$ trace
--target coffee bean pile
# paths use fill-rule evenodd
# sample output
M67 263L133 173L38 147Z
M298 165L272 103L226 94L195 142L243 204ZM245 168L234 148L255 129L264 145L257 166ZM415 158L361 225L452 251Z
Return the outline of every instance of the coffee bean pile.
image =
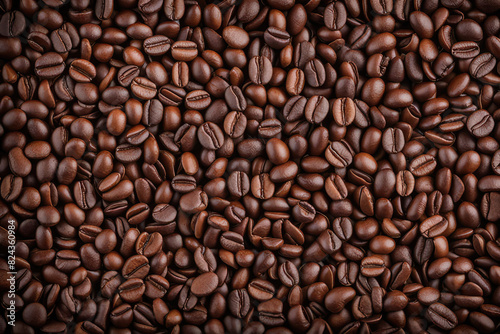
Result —
M500 19L500 0L83 0L0 0L0 148L0 290L3 308L0 332L112 334L153 333L311 333L496 333L500 332ZM15 304L15 327L9 325L10 305ZM16 270L14 293L7 278ZM16 247L7 248L13 234ZM6 261L15 252L15 262Z

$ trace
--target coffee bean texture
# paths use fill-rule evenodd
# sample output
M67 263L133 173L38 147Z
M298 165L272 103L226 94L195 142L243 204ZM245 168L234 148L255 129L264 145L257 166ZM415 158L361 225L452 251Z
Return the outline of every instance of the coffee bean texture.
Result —
M0 333L27 334L202 334L237 334L500 333L500 0L0 0L0 310ZM8 280L14 271L15 283Z

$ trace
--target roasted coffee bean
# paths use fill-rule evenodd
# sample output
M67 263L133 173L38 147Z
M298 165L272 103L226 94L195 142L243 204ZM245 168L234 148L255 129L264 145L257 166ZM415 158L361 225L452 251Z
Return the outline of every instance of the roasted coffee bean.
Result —
M91 82L97 75L95 66L90 62L84 59L75 59L70 65L69 70L69 74L72 79L78 82Z
M474 58L470 64L469 69L470 74L475 78L481 78L488 74L492 71L496 64L496 58L490 53L482 53Z
M456 315L449 308L444 305L440 303L434 303L429 306L426 314L427 318L440 328L444 330L450 330L456 327L458 322Z
M130 87L132 92L137 98L145 100L151 100L156 96L157 92L156 86L153 82L146 78L140 77L135 77L131 82Z
M202 146L208 149L214 150L220 148L224 143L224 136L222 130L215 124L211 122L204 122L198 129L197 133L198 139Z
M276 49L282 49L287 45L290 43L290 34L285 30L281 29L277 27L268 27L264 33L264 40L271 48Z
M160 35L156 35L147 38L144 40L143 45L144 50L148 55L153 56L160 56L168 52L171 46L171 41L168 37Z
M67 52L71 50L73 46L72 44L72 40L69 34L66 30L60 29L58 29L51 32L50 37L52 44L54 50L59 53L63 53Z
M350 149L349 144L343 141L333 141L328 147L325 152L325 156L329 163L338 168L344 168L351 164L353 159L351 148Z
M340 2L332 2L326 7L323 15L324 19L324 23L326 27L332 30L341 30L346 23L347 19L347 12L344 4Z
M272 65L270 61L267 57L261 56L255 56L249 61L248 70L250 79L253 83L266 85L271 81L272 77Z
M242 92L240 88L236 86L230 86L225 89L224 96L225 100L227 104L231 110L242 111L246 110L247 104L245 97Z
M491 115L487 111L483 110L478 110L469 116L467 120L467 128L471 134L477 137L485 137L492 132L494 126L494 122Z
M335 122L340 126L348 126L353 122L355 117L356 109L355 105L352 99L348 97L344 98L336 99L332 107L332 111Z
M299 120L303 115L304 113L305 106L307 102L306 98L302 96L295 96L288 100L284 107L283 112L284 117L290 122Z
M52 79L57 77L62 74L65 68L65 64L62 56L57 53L53 52L48 52L43 55L36 60L35 65L35 72L40 78L47 79Z
M186 107L196 110L201 110L205 109L210 105L211 101L210 94L203 90L196 90L189 92L186 96L185 101Z
M189 41L177 41L172 44L171 49L171 53L173 58L178 61L190 61L194 59L198 54L198 50L195 42Z
M471 41L464 41L460 42L454 43L451 49L451 53L454 57L464 59L472 58L477 56L479 54L480 50L479 46L475 42Z
M130 85L134 79L138 77L140 73L138 66L134 65L128 65L123 67L118 71L117 75L117 79L120 85L126 87Z

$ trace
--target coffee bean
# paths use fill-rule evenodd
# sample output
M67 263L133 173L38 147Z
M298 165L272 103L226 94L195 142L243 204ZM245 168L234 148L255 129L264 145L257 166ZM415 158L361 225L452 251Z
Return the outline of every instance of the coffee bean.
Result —
M156 96L157 92L156 86L153 82L146 78L141 77L137 77L132 80L130 85L132 93L139 99L147 100L151 100Z
M65 68L65 64L63 58L59 54L52 52L48 52L43 55L36 60L35 65L35 73L40 77L44 79L51 79L55 78L61 74L62 74Z
M287 45L290 43L290 37L289 33L285 30L275 27L269 27L264 33L264 40L271 48L276 49L282 49Z
M433 322L437 326L441 329L448 330L452 329L457 326L458 321L456 315L448 308L444 305L440 303L432 303L428 308L426 314L429 320Z
M95 5L95 13L98 19L103 20L109 19L112 14L114 6L113 1L107 0L98 0Z
M356 111L354 101L350 98L347 97L345 98L336 99L332 107L332 111L335 122L340 126L347 126L351 124L354 120Z
M84 59L75 59L70 65L69 70L69 74L72 79L78 82L91 82L96 76L96 69L94 65L90 62Z
M165 14L169 20L177 20L181 19L184 15L185 11L185 6L184 1L180 0L166 0L164 3L163 7Z
M343 3L332 2L326 7L323 15L324 19L324 23L326 27L332 30L341 30L346 23L347 19L347 14L346 9Z
M214 292L218 285L218 277L215 273L211 272L206 272L194 279L191 288L191 292L195 295L199 297L207 296Z
M52 32L50 36L50 37L54 50L59 53L64 53L70 51L73 47L71 38L68 32L62 29L58 29L53 31Z
M275 287L271 282L257 278L251 281L248 286L248 292L251 297L259 301L263 301L270 300L274 295L275 291Z
M404 135L402 130L398 128L390 128L385 130L382 136L382 145L384 149L387 153L393 154L398 153L404 148L405 142Z
M248 70L250 79L253 83L267 85L272 78L272 65L270 61L267 57L259 56L255 56L249 61Z
M0 35L4 37L14 37L18 36L22 34L26 27L26 21L25 17L21 11L13 10L14 11L6 10L0 19Z
M188 108L196 110L201 110L205 109L210 105L211 101L210 94L203 90L196 90L189 92L186 96L185 103Z
M283 114L287 121L291 122L299 120L303 116L306 103L307 103L307 99L303 96L297 95L288 100L288 101L285 105L283 110Z
M284 324L286 319L283 314L283 304L278 298L274 298L267 301L263 302L258 305L259 321L264 324L270 326L276 327Z
M291 69L288 73L286 81L286 89L289 94L293 96L298 95L301 93L304 87L305 83L305 79L304 74L302 70L297 68Z
M178 87L184 87L188 85L189 81L189 68L186 62L176 62L173 67L172 70L172 82Z
M205 247L203 246L199 246L196 250L194 254L194 260L198 268L203 272L214 272L217 267L217 263L215 257L211 251Z
M168 52L171 46L171 41L168 37L160 35L157 35L146 38L143 42L143 46L144 50L148 55L153 56L160 56Z
M370 256L372 257L367 257L362 259L361 266L361 272L364 276L369 277L374 277L378 276L382 274L385 268L383 260L376 256Z
M227 104L231 110L242 111L246 110L247 104L246 100L240 88L236 86L229 86L229 87L225 89L224 96L225 99Z
M8 176L2 179L1 188L0 193L3 199L8 202L13 202L18 198L21 193L23 184L22 178L11 174L8 175Z
M140 73L139 68L135 65L128 65L123 67L118 71L117 78L119 84L125 87L130 86L130 85L134 79L138 77Z
M150 269L149 261L145 256L141 255L134 255L127 260L124 264L122 270L122 274L126 279L133 278L138 278L142 279L147 275Z
M415 176L422 176L427 175L432 172L435 168L437 164L435 159L432 155L424 154L417 157L411 161L410 166L410 172Z
M190 41L177 41L172 44L171 49L171 53L173 58L178 61L190 61L194 59L195 59L198 54L198 50L195 43Z
M248 33L243 29L237 26L229 25L223 29L222 33L222 37L231 48L239 49L243 49L249 44L250 40Z
M469 71L472 77L477 78L481 78L483 77L492 71L496 64L496 58L490 53L482 53L475 57L470 64Z
M238 318L242 318L246 316L250 309L250 299L248 293L246 289L241 289L237 290L234 290L229 294L228 299L228 307L230 311L234 316Z
M136 278L130 278L118 287L118 292L121 298L126 302L131 303L138 302L142 297L144 293L146 288L144 283L142 279Z
M329 107L328 100L324 97L315 95L308 99L304 111L304 115L307 121L314 124L318 124L322 122L327 116Z
M451 49L451 53L454 57L464 59L473 58L480 54L480 49L476 42L470 41L463 41L461 42L454 43Z
M352 163L353 158L351 149L347 142L339 141L333 141L328 147L325 152L325 156L329 163L338 168L342 168L346 167Z
M492 117L487 111L483 110L479 110L471 114L467 119L467 128L471 134L477 137L485 137L493 130L494 124Z

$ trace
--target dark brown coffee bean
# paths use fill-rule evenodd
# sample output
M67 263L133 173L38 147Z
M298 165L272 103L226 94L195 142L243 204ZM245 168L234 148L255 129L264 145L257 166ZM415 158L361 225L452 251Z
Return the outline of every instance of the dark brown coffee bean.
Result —
M188 65L184 62L176 62L173 67L172 70L172 82L178 87L184 87L188 85L189 81L189 76L190 74Z
M397 193L401 196L408 196L413 192L415 184L415 180L413 175L410 171L406 170L405 170L398 172L396 179L396 189Z
M239 198L245 196L250 190L250 181L247 174L243 172L239 171L235 171L229 175L227 182L228 191L232 195Z
M211 98L209 93L203 90L196 90L189 92L186 96L185 101L186 107L196 110L203 110L207 108L210 104L211 102Z
M424 154L417 157L411 161L410 166L410 171L413 175L418 177L430 174L436 167L437 163L434 157L428 154Z
M64 53L70 51L73 47L71 38L68 32L62 29L58 29L53 31L52 32L50 36L50 37L54 50L59 53Z
M427 310L426 316L437 326L444 330L448 330L452 329L457 326L458 321L456 315L449 308L444 305L440 303L431 304Z
M122 270L122 274L126 279L133 278L138 278L142 279L147 275L150 269L150 265L148 260L145 256L141 255L134 255L127 260L124 264Z
M179 20L184 16L185 10L185 5L184 1L180 0L165 0L164 3L163 7L166 17L170 20Z
M240 88L236 86L230 86L225 89L224 96L225 100L227 104L231 110L241 111L245 110L247 106L247 102Z
M267 45L274 49L282 49L287 45L290 43L290 34L285 30L275 27L269 27L264 33L264 41L265 41Z
M121 298L126 302L131 303L138 302L142 297L145 291L146 287L142 279L136 278L131 278L121 284L118 288L118 292Z
M195 295L199 297L207 296L213 293L217 287L219 282L218 277L215 273L211 272L206 272L195 278L191 286L191 292Z
M191 41L177 41L172 44L171 49L171 53L173 58L178 61L190 61L196 58L198 54L198 50L196 45L197 44ZM179 2L178 0L174 0L175 2Z
M482 53L474 58L470 64L469 71L472 77L477 78L482 78L493 70L496 64L496 58L490 53Z
M171 46L172 41L168 37L160 35L157 35L146 38L143 43L144 52L151 56L160 56L168 52Z
M480 54L480 49L476 42L470 41L464 41L460 42L454 43L451 49L451 53L454 57L462 59L474 58L475 57Z
M484 137L491 133L494 126L494 122L492 117L487 111L483 110L478 110L469 116L467 120L467 128L471 134L477 137Z
M130 86L133 94L138 98L144 100L151 100L156 96L157 92L156 86L153 82L146 78L142 77L135 77L131 82Z
M251 281L248 286L248 292L251 298L253 298L259 301L264 301L269 300L274 297L275 291L275 287L271 282L257 278Z
M343 141L334 141L328 147L325 152L325 156L329 163L338 168L342 168L346 167L352 163L353 158L351 149L348 143Z
M336 99L332 107L332 111L335 122L340 126L348 126L354 121L356 110L355 104L351 98L344 98Z
M91 82L96 76L96 69L94 65L90 62L86 60L82 59L75 59L70 65L69 70L69 74L72 79L78 82Z
M297 95L299 96L295 96L288 100L284 107L283 112L284 117L290 122L296 121L302 118L307 100L305 97L301 96Z
M260 84L267 85L272 78L272 65L270 61L267 57L261 56L256 56L249 60L248 71L249 77L252 82L256 84Z
M228 307L230 311L234 316L238 318L242 318L246 316L250 309L250 299L248 293L246 289L241 289L237 290L234 290L229 294L228 299Z
M65 68L65 64L63 58L59 54L52 52L48 52L43 55L36 60L35 65L35 72L40 78L47 79L51 79L55 78L61 74L62 74Z
M325 97L315 95L308 99L304 111L304 115L307 121L314 124L318 124L322 122L326 117L328 113L329 106L328 101Z
M361 272L364 276L369 277L374 277L378 276L382 274L385 268L385 266L383 260L376 256L370 256L372 257L367 257L362 260L361 263Z
M332 30L341 30L346 23L347 19L347 12L344 4L340 2L332 2L326 7L323 15L324 19L324 23L326 27Z
M0 20L0 35L6 37L14 37L18 36L22 34L26 27L26 21L25 17L21 11L13 10L14 11L7 10L2 16Z
M438 215L430 217L423 221L420 225L420 231L423 236L429 238L433 238L442 234L448 227L448 223L447 219Z
M197 133L198 139L202 146L208 149L214 150L220 148L224 143L224 136L222 130L215 124L211 122L204 122L198 129Z
M139 68L135 65L128 65L123 67L118 71L117 78L119 84L125 87L129 86L132 82L133 80L139 76L140 72Z
M20 196L23 184L23 178L10 174L2 179L2 180L0 193L3 199L8 202L12 202L16 200Z
M113 1L111 0L97 0L95 6L95 13L98 19L103 20L109 19L111 16L113 11L114 5Z
M291 69L288 73L286 81L286 89L289 94L293 96L298 95L301 93L304 87L305 83L305 79L304 74L302 70L297 68Z

